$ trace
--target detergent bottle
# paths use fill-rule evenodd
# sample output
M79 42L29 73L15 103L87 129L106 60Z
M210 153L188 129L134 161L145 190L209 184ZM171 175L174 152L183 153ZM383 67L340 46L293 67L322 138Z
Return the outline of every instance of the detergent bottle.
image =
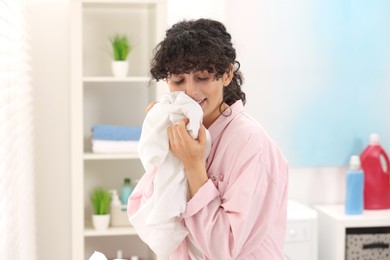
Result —
M361 165L365 175L364 178L364 209L390 209L390 165L388 156L384 150L381 146L379 142L379 134L371 134L370 137L369 144L363 151L360 156Z
M349 215L362 214L363 212L364 197L363 193L364 181L364 174L361 169L361 165L359 157L360 156L354 155L350 159L350 167L346 175L346 196L345 209L345 213Z

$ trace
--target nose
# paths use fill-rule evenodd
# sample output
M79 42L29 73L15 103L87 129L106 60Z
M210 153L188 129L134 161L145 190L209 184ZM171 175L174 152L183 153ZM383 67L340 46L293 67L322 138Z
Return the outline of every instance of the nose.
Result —
M192 80L188 80L185 85L185 93L189 96L193 98L194 98L198 95L199 91L199 88L196 83Z

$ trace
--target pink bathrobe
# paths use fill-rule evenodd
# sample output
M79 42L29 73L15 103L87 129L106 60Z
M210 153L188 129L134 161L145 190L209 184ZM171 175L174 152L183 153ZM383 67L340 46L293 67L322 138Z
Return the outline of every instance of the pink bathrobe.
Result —
M188 202L186 210L182 217L191 235L192 243L189 243L190 236L186 238L169 258L174 260L199 259L226 260L231 259L282 260L286 226L288 186L288 165L282 153L260 125L245 112L241 101L237 101L231 107L231 116L225 116L221 115L209 128L212 144L211 151L206 163L209 179ZM154 174L143 176L129 199L128 208L128 213L131 217L137 210L153 194L153 184ZM229 113L229 109L224 113Z

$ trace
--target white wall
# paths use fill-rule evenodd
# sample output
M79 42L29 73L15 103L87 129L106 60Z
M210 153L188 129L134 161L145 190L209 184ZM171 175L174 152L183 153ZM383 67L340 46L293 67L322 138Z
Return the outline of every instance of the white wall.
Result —
M69 92L70 88L69 33L69 0L30 0L29 5L32 45L33 82L34 86L36 135L36 182L38 259L43 260L49 259L66 260L70 259L70 159L70 124L69 113L71 104ZM317 203L334 203L343 201L344 187L344 169L334 168L310 168L308 169L292 169L290 176L290 196L310 204ZM212 1L192 1L169 0L168 9L168 22L171 24L185 17L189 18L206 17L218 19L223 21L225 17L224 1L220 0ZM240 19L236 18L234 22L240 24ZM241 39L234 39L237 43Z
M30 0L27 7L30 23L30 35L32 42L32 69L35 105L36 169L36 184L37 240L38 244L37 259L42 260L50 259L65 260L70 260L70 124L69 113L70 109L69 90L70 79L69 48L69 29L68 0L48 0L44 1Z
M224 21L226 12L225 7L225 0L197 0L199 1L191 0L168 0L168 24L171 25L175 23L184 19L209 18Z
M386 119L390 110L390 103L386 99L390 93L389 83L390 51L390 34L383 32L388 31L390 4L385 0L379 0L374 3L363 1L348 1L341 3L334 1L295 1L245 0L238 2L234 0L226 0L226 23L234 39L245 80L243 88L247 95L247 108L277 142L285 153L292 167L346 166L351 155L360 154L368 143L369 135L376 131L381 137L381 143L386 151L390 148L390 121Z
M330 168L290 168L289 179L289 198L297 200L309 205L322 204L336 204L344 203L345 199L345 176L346 168Z

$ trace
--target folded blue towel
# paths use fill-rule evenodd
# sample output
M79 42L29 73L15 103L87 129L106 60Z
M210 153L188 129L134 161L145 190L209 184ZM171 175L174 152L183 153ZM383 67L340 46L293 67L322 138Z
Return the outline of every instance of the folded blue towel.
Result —
M132 126L125 126L103 125L94 125L92 128L92 135L93 139L100 140L138 140L140 139L141 131L142 127Z

